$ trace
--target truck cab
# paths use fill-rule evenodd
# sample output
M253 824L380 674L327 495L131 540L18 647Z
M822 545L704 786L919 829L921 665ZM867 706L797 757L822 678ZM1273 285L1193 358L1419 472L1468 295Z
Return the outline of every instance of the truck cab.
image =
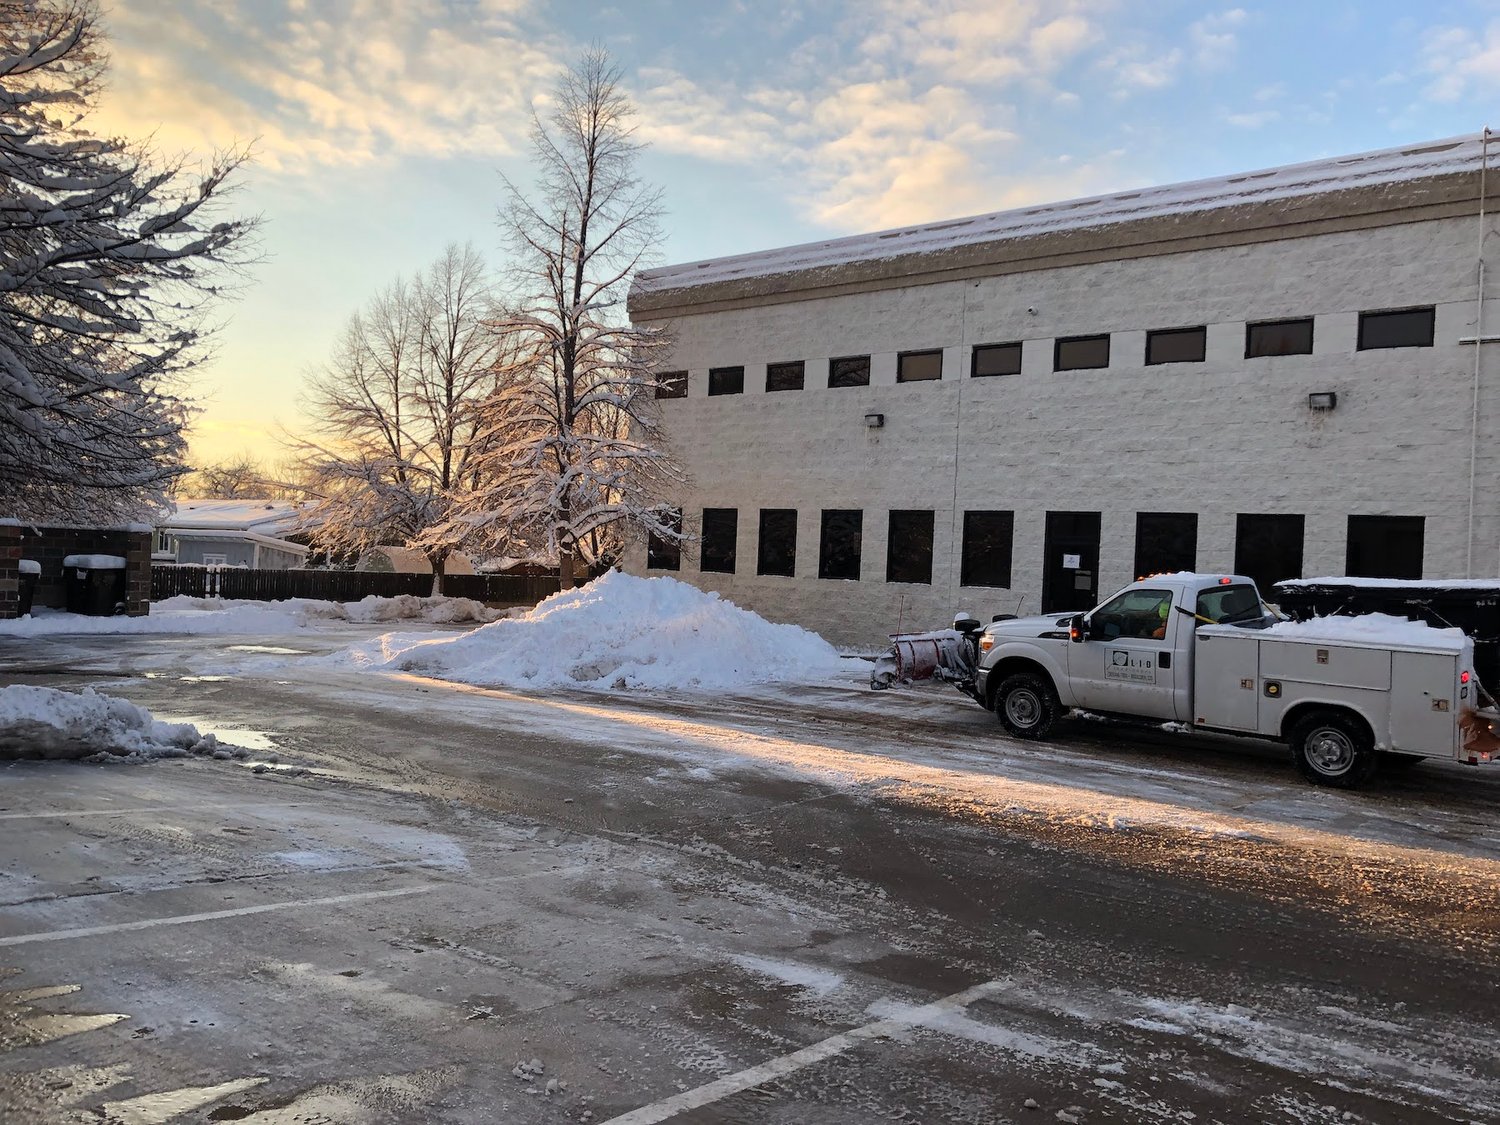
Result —
M1153 577L1131 584L1091 611L995 622L982 633L975 695L988 707L996 707L995 693L1003 680L1015 674L1047 675L1060 706L1167 721L1193 721L1193 648L1198 624L1263 624L1271 618L1252 579L1239 576L1180 573ZM1007 716L1003 711L1000 719L1017 734L1035 738L1027 714ZM1022 712L1031 710L1031 700L1022 700Z

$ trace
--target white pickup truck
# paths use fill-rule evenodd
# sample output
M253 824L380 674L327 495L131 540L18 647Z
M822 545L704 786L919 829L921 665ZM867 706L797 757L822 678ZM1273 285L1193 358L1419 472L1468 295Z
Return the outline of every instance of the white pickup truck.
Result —
M1288 742L1298 771L1315 783L1349 789L1368 779L1382 759L1398 764L1433 757L1476 764L1500 759L1500 718L1472 673L1473 643L1460 632L1387 618L1328 618L1302 623L1278 621L1266 608L1253 581L1239 576L1178 573L1136 581L1088 613L1002 620L991 623L979 634L977 671L969 690L1013 735L1040 740L1067 709Z

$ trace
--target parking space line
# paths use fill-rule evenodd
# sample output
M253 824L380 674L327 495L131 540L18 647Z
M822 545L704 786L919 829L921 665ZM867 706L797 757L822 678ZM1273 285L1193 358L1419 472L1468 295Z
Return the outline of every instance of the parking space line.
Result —
M601 1125L653 1125L779 1078L849 1050L865 1041L888 1036L895 1032L964 1008L1001 990L1007 982L995 980L982 983L963 991L904 1012L901 1016L884 1019L838 1034L799 1050L610 1119Z
M0 947L16 946L35 943L68 940L92 936L147 929L159 926L180 925L277 911L420 894L434 889L440 884L425 884L415 887L353 893L319 898L297 900L224 910L46 932L0 937Z
M297 807L296 804L263 804L249 805L238 803L198 804L184 806L166 806L77 810L65 811L14 813L0 813L0 821L30 819L57 819L96 816L116 816L146 813L179 812L193 812L210 809L234 809L248 811L259 809L280 809Z

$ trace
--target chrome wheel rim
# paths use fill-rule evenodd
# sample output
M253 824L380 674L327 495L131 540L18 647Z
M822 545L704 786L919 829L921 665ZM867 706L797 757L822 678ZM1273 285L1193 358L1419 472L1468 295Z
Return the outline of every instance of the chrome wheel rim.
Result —
M1324 776L1338 776L1348 771L1354 763L1355 749L1352 739L1344 732L1336 728L1324 727L1311 732L1306 741L1305 755L1311 767Z
M1028 728L1035 726L1039 721L1041 713L1041 702L1036 693L1028 689L1020 689L1007 695L1004 705L1007 719L1017 727Z

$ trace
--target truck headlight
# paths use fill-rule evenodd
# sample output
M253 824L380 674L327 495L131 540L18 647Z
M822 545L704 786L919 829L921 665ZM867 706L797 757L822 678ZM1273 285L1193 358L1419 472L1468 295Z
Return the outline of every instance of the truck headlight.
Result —
M992 635L985 634L980 637L979 644L979 648L981 652L988 652L995 646L995 639Z

